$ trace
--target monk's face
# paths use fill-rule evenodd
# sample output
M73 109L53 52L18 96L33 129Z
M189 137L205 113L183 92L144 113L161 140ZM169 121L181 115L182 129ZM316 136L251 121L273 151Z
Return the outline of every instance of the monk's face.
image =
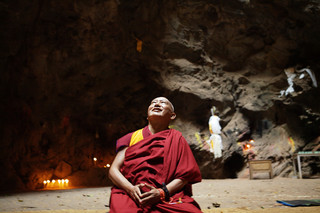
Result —
M152 100L150 105L148 109L148 118L153 117L160 117L165 118L169 120L171 120L175 119L176 115L175 115L172 103L166 98L164 97L159 97Z

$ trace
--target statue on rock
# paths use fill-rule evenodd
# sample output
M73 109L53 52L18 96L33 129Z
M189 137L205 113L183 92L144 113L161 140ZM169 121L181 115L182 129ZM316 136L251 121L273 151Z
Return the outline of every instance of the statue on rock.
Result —
M213 154L214 153L215 158L219 158L222 157L222 150L223 148L221 136L220 137L221 131L221 127L219 123L220 119L216 114L215 116L216 107L213 106L211 109L211 114L212 114L209 120L209 128L211 135L208 141L206 142L209 144L210 150Z

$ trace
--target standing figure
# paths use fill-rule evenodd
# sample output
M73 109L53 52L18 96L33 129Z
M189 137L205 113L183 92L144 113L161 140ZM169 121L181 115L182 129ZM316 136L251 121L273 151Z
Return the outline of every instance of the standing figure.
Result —
M208 141L206 142L208 143L210 147L210 151L214 153L214 157L217 158L223 157L222 156L222 150L223 148L221 136L220 137L221 131L221 127L219 123L220 119L219 117L214 114L216 109L214 106L211 109L211 114L212 114L209 120L209 128L211 135Z
M176 130L168 128L170 121L174 120L176 116L172 103L166 98L162 97L153 99L148 109L148 125L141 129L126 135L119 139L116 146L117 154L109 171L109 177L113 182L115 186L111 189L110 206L110 213L119 212L123 213L146 212L201 212L200 207L192 197L192 189L190 185L201 181L201 176L200 171L189 146L187 142L180 132Z

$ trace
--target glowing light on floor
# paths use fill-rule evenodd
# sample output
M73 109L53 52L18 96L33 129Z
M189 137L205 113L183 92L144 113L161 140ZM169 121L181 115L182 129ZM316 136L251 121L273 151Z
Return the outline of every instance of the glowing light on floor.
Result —
M69 180L67 179L60 179L56 180L54 179L52 180L44 180L43 183L43 188L48 189L64 189L69 187Z

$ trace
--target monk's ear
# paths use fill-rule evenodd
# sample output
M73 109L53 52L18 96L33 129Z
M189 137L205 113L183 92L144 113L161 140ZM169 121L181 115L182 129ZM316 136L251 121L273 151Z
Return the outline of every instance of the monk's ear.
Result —
M172 120L174 120L176 117L176 115L173 111L170 118Z

